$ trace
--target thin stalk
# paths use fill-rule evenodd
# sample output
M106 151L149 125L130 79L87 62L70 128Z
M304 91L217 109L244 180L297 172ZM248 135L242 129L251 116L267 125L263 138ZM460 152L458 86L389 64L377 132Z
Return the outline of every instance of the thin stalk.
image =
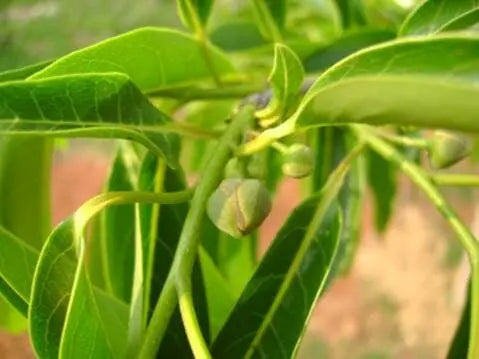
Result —
M468 355L468 359L475 359L479 358L479 245L476 239L469 229L461 220L422 168L410 161L392 146L382 139L376 136L368 127L359 125L350 125L354 132L362 139L366 141L373 150L386 159L394 163L422 190L436 207L453 229L462 245L468 254L471 267L471 279L472 283L471 296L471 320Z
M288 151L288 146L287 146L282 143L278 141L276 141L271 144L271 147L278 151L278 152L282 154L286 154Z
M479 187L479 175L471 174L458 174L446 173L444 174L430 174L431 181L440 186L446 186L467 187Z
M211 355L208 350L208 346L203 337L201 330L195 311L192 297L191 284L187 284L188 290L179 294L179 306L186 333L195 359L210 359Z
M206 64L209 69L215 83L219 88L221 85L221 81L219 76L216 70L210 51L208 47L208 39L203 25L194 6L193 5L192 0L185 0L186 5L188 13L192 23L193 30L198 40Z
M190 278L197 255L200 237L201 226L207 201L210 195L215 189L221 179L224 167L229 159L232 151L232 145L238 142L239 136L244 132L247 125L253 120L254 106L245 106L235 115L230 125L221 138L212 156L202 171L204 175L200 180L195 191L182 231L172 265L151 318L139 356L140 359L153 359L155 356L179 297L187 296L191 291L191 285ZM204 342L202 334L189 327L190 341L192 332L197 337L191 344L196 346L196 342ZM190 323L190 318L185 318L185 314L196 318L194 310L181 313L185 323Z
M144 311L143 315L145 324L147 321L150 305L151 287L154 268L154 257L157 238L158 230L158 222L160 211L160 204L154 204L151 209L151 218L148 251L146 261L146 269L144 287ZM166 164L164 160L159 160L154 179L154 187L153 189L155 193L162 193L164 189L164 181L166 168Z
M420 138L412 138L404 136L401 136L384 132L382 131L375 131L375 134L395 144L407 147L413 147L421 149L427 149L428 145L427 140Z
M193 196L193 191L189 189L181 191L164 193L159 193L140 191L115 191L103 193L92 198L85 202L74 214L75 222L75 226L78 228L84 228L87 222L95 215L106 207L113 205L140 203L151 203L174 204L188 201Z

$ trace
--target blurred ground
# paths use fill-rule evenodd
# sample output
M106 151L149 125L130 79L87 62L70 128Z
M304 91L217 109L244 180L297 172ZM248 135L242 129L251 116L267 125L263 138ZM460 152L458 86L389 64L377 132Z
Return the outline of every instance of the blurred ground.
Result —
M372 230L371 208L365 208L364 231L357 259L349 276L336 281L322 298L314 314L300 352L300 358L351 359L431 359L444 358L461 310L467 267L462 258L462 253L443 220L419 193L413 191L405 180L398 197L397 210L385 234L379 235ZM72 212L84 201L92 195L99 192L108 170L108 156L90 146L90 150L73 145L68 151L57 155L53 171L53 194L54 218L57 222ZM294 181L288 181L282 185L271 216L265 224L262 233L264 240L261 251L265 250L268 239L272 238L278 226L298 201L298 184ZM0 359L21 359L33 357L25 335L16 336L0 334ZM466 195L459 193L453 193L465 219L472 220L470 201L465 201Z

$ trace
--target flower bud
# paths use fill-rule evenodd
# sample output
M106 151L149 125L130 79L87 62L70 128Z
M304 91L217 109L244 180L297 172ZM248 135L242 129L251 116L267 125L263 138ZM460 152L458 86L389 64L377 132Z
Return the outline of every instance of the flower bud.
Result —
M256 179L245 179L231 178L223 180L219 186L210 197L207 204L207 212L209 217L216 227L234 237L241 237L251 232L260 226L271 210L271 202L268 191L262 183Z
M302 144L292 144L288 149L283 158L282 170L285 175L295 178L301 178L310 175L312 171L314 162L313 154L310 148Z
M471 153L471 147L469 142L466 137L445 131L435 131L432 137L429 141L429 155L431 166L434 168L439 169L448 167L458 162Z

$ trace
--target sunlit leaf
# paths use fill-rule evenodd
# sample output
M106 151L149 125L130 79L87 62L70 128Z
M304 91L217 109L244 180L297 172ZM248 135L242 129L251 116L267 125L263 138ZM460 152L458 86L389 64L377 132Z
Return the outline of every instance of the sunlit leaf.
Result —
M399 31L399 35L403 36L428 34L443 30L445 28L454 23L458 24L464 20L463 16L467 16L470 12L479 9L479 4L474 0L426 0L418 6L415 10L411 12L402 25Z
M366 49L348 57L331 68L318 78L303 99L298 111L292 120L301 126L317 125L323 123L353 122L375 124L392 124L413 125L419 127L442 127L468 131L479 131L479 126L476 120L479 103L473 100L478 95L477 80L479 73L479 63L476 54L479 48L479 38L466 35L451 35L416 38L406 40L394 41ZM314 102L315 118L298 116L310 102Z
M269 81L272 88L273 96L266 108L257 112L257 116L267 122L274 122L275 120L281 120L288 112L295 103L301 86L304 78L304 71L301 62L294 52L284 45L275 45L275 55L273 68L269 77Z
M177 149L177 136L161 130L161 126L169 123L167 116L158 111L140 92L124 74L88 74L63 76L40 80L18 81L0 83L0 132L8 134L32 134L48 136L81 137L118 137L136 140L168 159L174 165Z
M160 28L149 27L132 31L106 40L86 48L74 52L59 59L32 77L36 79L68 74L110 72L118 72L126 74L142 91L152 90L162 87L188 83L211 78L210 71L198 42L192 37L175 30ZM232 65L225 55L213 47L209 47L211 60L217 73L221 75L234 72Z

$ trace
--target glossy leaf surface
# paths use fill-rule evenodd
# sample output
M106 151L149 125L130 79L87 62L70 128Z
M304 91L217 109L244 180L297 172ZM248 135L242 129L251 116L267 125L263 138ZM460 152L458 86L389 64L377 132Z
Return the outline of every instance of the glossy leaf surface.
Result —
M476 54L478 50L479 38L466 35L446 35L440 36L394 41L366 49L348 57L331 68L318 78L305 96L296 115L297 117L310 101L314 101L314 109L317 115L316 119L302 117L296 122L303 126L334 122L357 122L373 124L392 124L413 125L419 127L442 127L473 131L479 131L479 127L475 119L479 104L471 99L476 98L478 90L476 86L479 70Z
M59 59L43 70L35 74L32 78L43 78L68 74L108 72L118 72L126 74L142 91L151 90L163 87L189 83L210 78L210 71L204 59L200 46L194 38L175 30L149 27L135 30L109 39L86 48L79 50ZM210 51L214 67L219 75L229 73L234 71L228 59L219 51L211 46Z
M479 4L474 0L426 0L417 7L405 20L399 32L400 36L419 35L433 33L439 31L444 27L447 27L449 23L452 23L469 12L478 8Z
M212 348L213 357L239 358L263 355L287 359L293 355L317 297L321 292L326 282L330 268L338 247L341 222L338 206L332 204L321 223L312 224L312 220L319 202L318 195L306 201L295 210L281 229L237 303L227 322L220 332ZM300 245L307 235L313 235L314 239L303 256L298 257ZM281 286L285 280L290 280L286 288Z
M54 230L48 239L41 253L35 273L31 306L29 314L31 338L37 354L42 358L71 358L100 357L108 358L121 357L126 341L126 331L128 319L128 310L118 311L113 311L113 298L107 306L114 315L109 315L104 309L100 310L100 304L85 271L83 246L80 229L74 219L70 218L65 221ZM120 309L127 305L119 305Z
M0 85L0 132L11 134L15 133L73 137L120 137L137 140L157 153L166 157L173 164L177 150L177 135L165 133L157 128L169 123L168 118L154 107L124 74L109 74L93 74L71 75L39 80L5 82Z

